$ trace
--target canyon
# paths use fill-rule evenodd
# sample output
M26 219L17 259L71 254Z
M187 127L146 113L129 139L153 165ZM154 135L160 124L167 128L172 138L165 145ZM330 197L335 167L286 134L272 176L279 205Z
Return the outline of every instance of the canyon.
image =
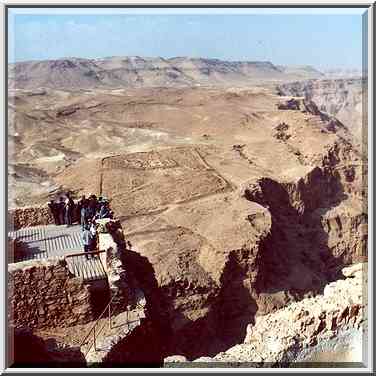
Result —
M146 59L128 57L95 60L69 59L56 61L18 63L11 68L8 102L9 202L14 227L51 224L46 211L46 201L70 191L74 197L93 194L108 197L127 241L133 246L124 253L126 265L145 294L150 313L148 319L153 330L139 328L130 340L138 352L138 359L150 360L157 345L164 344L156 364L191 365L199 358L203 362L286 364L322 352L317 346L326 341L347 341L345 333L332 331L327 339L313 333L306 344L296 333L303 319L294 317L295 313L307 310L313 329L321 325L320 310L332 313L326 306L336 301L340 312L346 309L357 318L346 331L357 330L367 306L361 291L363 275L343 269L352 265L367 265L367 161L362 141L362 88L360 80L328 80L312 68L294 70L263 63L240 63L191 59ZM259 335L277 337L282 323L292 321L288 341L300 344L293 350L288 345L273 353ZM149 336L155 336L148 347L142 349L141 342ZM331 303L327 299L330 288L341 293L330 295ZM320 312L311 314L311 307L316 307ZM120 345L118 355L126 350ZM350 288L354 281L354 295Z
M362 143L367 134L367 119L368 115L367 108L367 85L366 78L360 77L327 79L300 81L280 85L278 89L285 95L301 96L316 103L320 110L334 116L348 127L355 137L356 142ZM366 147L366 142L361 146Z

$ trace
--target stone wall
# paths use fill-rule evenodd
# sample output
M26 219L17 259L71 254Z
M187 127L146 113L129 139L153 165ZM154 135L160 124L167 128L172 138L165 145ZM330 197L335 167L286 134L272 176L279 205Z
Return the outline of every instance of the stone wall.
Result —
M48 206L41 206L39 207L27 207L19 208L8 210L8 225L10 231L20 229L18 228L27 227L41 225L53 224L54 220L50 210L49 210Z
M100 256L107 273L110 292L110 296L114 298L112 305L116 308L117 312L123 311L129 308L132 304L132 297L125 265L124 260L124 253L126 250L126 245L122 228L119 222L115 220L103 219L105 220L98 220L99 226L98 230L99 234L99 250L107 251Z
M86 323L95 319L90 300L91 295L88 286L84 284L81 278L74 277L69 271L65 260L48 260L28 261L11 264L8 267L8 289L9 324L18 327L25 326L32 328L63 327Z

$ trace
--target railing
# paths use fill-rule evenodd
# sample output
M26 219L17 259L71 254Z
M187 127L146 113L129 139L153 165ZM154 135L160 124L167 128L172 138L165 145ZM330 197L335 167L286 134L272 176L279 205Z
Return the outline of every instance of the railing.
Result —
M81 348L84 344L85 344L92 333L93 333L93 340L90 345L86 351L84 355L86 356L87 354L93 346L94 344L94 350L97 351L96 344L96 340L99 335L102 331L104 329L105 325L104 325L99 329L101 330L96 330L96 328L99 322L103 317L106 312L108 312L108 321L109 329L112 329L111 320L111 305L113 301L117 296L117 292L111 299L103 311L97 319L92 327L86 335L80 345Z
M87 255L93 255L103 253L107 251L103 250L100 250L102 251L94 251L86 252L76 253L68 254L64 256L66 258L78 256Z
M100 329L96 329L99 322L103 317L106 312L108 312L108 326L110 330L113 329L112 324L112 318L114 314L114 311L111 311L111 305L114 299L117 297L118 293L115 294L111 299L103 311L100 315L96 320L94 324L88 332L79 346L81 347L85 344L92 333L93 333L92 341L87 349L84 354L85 358L89 352L94 345L94 351L98 350L96 346L96 341L98 337L103 330L105 326L104 324ZM135 308L144 310L146 304L141 304L137 302L135 305ZM126 320L125 324L129 327L129 311L130 310L126 309ZM137 311L137 319L140 319L139 313Z

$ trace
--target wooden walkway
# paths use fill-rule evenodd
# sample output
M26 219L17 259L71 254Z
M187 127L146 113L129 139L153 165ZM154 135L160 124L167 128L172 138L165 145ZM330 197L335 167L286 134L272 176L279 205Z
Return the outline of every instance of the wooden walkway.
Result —
M21 242L24 256L16 261L23 261L37 259L51 259L65 256L75 253L82 253L84 249L81 234L81 227L78 225L69 226L63 225L59 226L53 225L48 225L44 226L28 227L8 233L8 236ZM99 257L86 259L84 255L66 258L69 270L76 276L82 277L86 281L98 280L108 278Z

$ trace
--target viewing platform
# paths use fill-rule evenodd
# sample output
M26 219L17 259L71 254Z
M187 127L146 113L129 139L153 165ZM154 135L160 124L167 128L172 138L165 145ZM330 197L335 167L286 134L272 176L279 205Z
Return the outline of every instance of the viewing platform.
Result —
M70 271L74 275L82 278L87 281L106 279L107 276L101 260L98 254L87 259L83 253L84 249L81 233L81 225L73 225L69 226L65 225L42 225L33 227L26 227L8 233L8 237L18 242L20 249L14 262L18 262L36 259L51 259L65 257Z

